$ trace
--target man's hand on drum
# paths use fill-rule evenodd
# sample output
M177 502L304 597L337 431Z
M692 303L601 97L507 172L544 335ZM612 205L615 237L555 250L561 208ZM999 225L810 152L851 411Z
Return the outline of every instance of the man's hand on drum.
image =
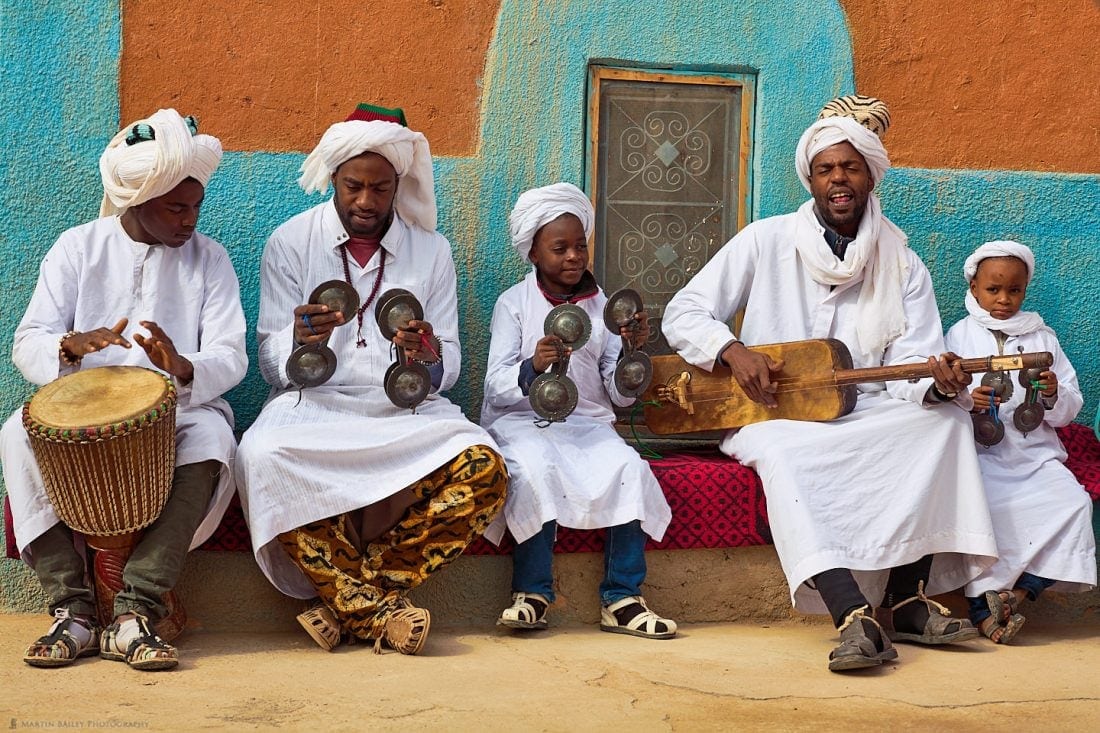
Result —
M565 348L560 338L555 335L545 335L536 344L535 352L532 358L532 365L536 373L541 374L566 355L571 354L571 348Z
M629 340L632 345L635 349L639 349L645 346L650 336L649 316L647 312L643 310L634 314L635 323L626 325L620 327L620 335Z
M434 334L433 327L429 322L421 320L410 320L405 328L399 329L393 338L393 344L405 350L406 359L415 360L427 364L434 364L441 360L441 342Z
M330 312L328 306L320 304L305 304L294 308L294 335L296 343L301 345L325 342L334 328L341 325L345 322L343 315L340 311Z
M147 338L138 332L133 334L134 341L144 349L149 359L156 367L177 378L183 384L191 383L194 373L193 364L187 359L178 353L172 341L155 321L139 321L141 326L148 330L150 334Z
M934 382L934 388L943 397L952 399L959 393L965 390L972 380L972 376L962 371L960 358L952 352L945 352L938 357L928 357L928 363Z
M779 406L775 397L778 385L773 376L784 367L783 360L775 360L765 354L751 351L740 342L734 342L722 352L721 361L729 367L735 379L745 394L753 401L773 408Z
M128 349L131 348L131 343L121 335L128 323L128 318L122 318L111 328L101 327L92 331L76 333L64 339L60 345L62 350L72 359L78 359L88 354L100 351L111 345L118 345Z

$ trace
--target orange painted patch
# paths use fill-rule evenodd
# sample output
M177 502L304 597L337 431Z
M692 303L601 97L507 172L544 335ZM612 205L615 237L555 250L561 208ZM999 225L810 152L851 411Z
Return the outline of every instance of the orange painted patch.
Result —
M1090 173L1100 171L1100 57L1096 48L1100 32L1100 4L1094 0L946 2L939 0L910 0L904 3L886 3L879 0L840 0L847 13L853 44L857 91L884 99L890 105L894 121L886 139L894 164L909 167L1035 170Z
M140 0L128 0L122 4L123 47L120 72L120 99L123 122L143 117L160 107L170 106L199 118L202 130L221 138L226 149L252 151L310 151L329 124L344 119L359 102L404 108L411 127L425 133L436 155L468 155L476 150L480 128L480 82L500 0L393 0L371 3L330 0L307 2L278 1L228 4L219 0L196 0L177 4Z

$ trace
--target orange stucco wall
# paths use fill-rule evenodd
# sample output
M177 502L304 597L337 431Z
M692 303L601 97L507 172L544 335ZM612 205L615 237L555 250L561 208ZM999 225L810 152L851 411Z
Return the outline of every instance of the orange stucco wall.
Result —
M203 129L219 136L228 150L309 151L330 123L342 119L360 102L403 107L412 126L426 134L436 155L467 155L476 151L479 126L479 84L499 4L498 0L387 0L383 3L330 0L227 3L223 0L195 0L177 4L141 0L122 1L123 38L120 77L121 116L124 121L141 118L159 106L172 106L198 117Z
M123 120L138 118L157 106L171 105L195 115L232 150L309 151L328 124L343 117L358 101L404 107L412 125L426 133L436 155L471 155L478 148L480 82L500 0L390 0L380 3L316 0L310 3L275 0L247 4L248 12L229 12L222 0L193 0L184 6L140 0L124 0L120 95ZM979 3L914 0L904 3L883 3L878 0L842 0L852 37L857 90L885 98L895 113L889 147L896 165L920 168L960 168L1090 172L1100 171L1100 51L1100 5L1094 0L989 0Z
M1035 170L1090 173L1100 171L1100 24L1100 4L1094 0L985 0L978 2L843 0L853 44L857 91L883 98L889 103L895 120L889 134L889 148L894 164L909 167Z

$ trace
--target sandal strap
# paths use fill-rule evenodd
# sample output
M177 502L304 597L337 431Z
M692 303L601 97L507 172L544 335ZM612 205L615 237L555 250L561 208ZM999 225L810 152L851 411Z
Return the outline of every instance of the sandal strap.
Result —
M913 602L924 602L929 609L934 609L939 615L951 617L950 609L925 595L924 590L924 580L918 582L917 594L906 599L891 607L889 611L895 611Z
M513 604L502 612L501 617L504 618L527 623L536 623L545 617L549 604L548 598L540 594L534 593L515 592L513 596Z
M163 641L152 629L149 625L148 621L144 616L138 615L135 618L138 624L140 631L139 635L130 641L125 653L128 661L132 660L141 647L146 647L146 651L166 651L175 652L175 648Z

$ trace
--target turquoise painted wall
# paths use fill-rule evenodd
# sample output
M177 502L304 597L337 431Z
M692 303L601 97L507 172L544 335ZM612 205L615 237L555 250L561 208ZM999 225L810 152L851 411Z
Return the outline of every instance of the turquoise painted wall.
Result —
M719 0L700 6L676 0L577 2L562 0L504 0L482 77L482 139L475 157L435 159L442 230L452 241L459 276L465 352L464 375L451 395L472 414L479 403L489 315L497 294L520 278L525 269L507 243L506 217L517 195L526 188L559 180L584 183L587 63L591 60L655 67L757 73L751 208L753 219L786 212L806 198L792 166L794 143L824 101L854 89L852 50L843 12L833 0ZM120 9L117 0L53 3L42 0L0 0L4 81L0 89L0 130L6 143L0 211L0 282L5 290L0 352L10 354L11 334L32 291L40 258L63 229L95 217L101 195L96 160L118 124ZM910 234L912 244L932 268L946 323L962 316L961 263L972 248L986 239L1015 236L1035 247L1041 265L1032 300L1059 332L1087 391L1086 411L1094 411L1100 382L1095 311L1100 177L998 172L902 169L890 172L881 188L887 213ZM227 246L240 277L246 313L254 323L258 299L258 265L265 237L282 220L322 199L305 195L294 184L303 154L228 153L209 187L201 228ZM36 608L41 604L28 574L18 562L0 561L0 607ZM242 428L251 423L267 393L255 369L229 396ZM0 413L11 413L32 391L6 358L0 366Z

